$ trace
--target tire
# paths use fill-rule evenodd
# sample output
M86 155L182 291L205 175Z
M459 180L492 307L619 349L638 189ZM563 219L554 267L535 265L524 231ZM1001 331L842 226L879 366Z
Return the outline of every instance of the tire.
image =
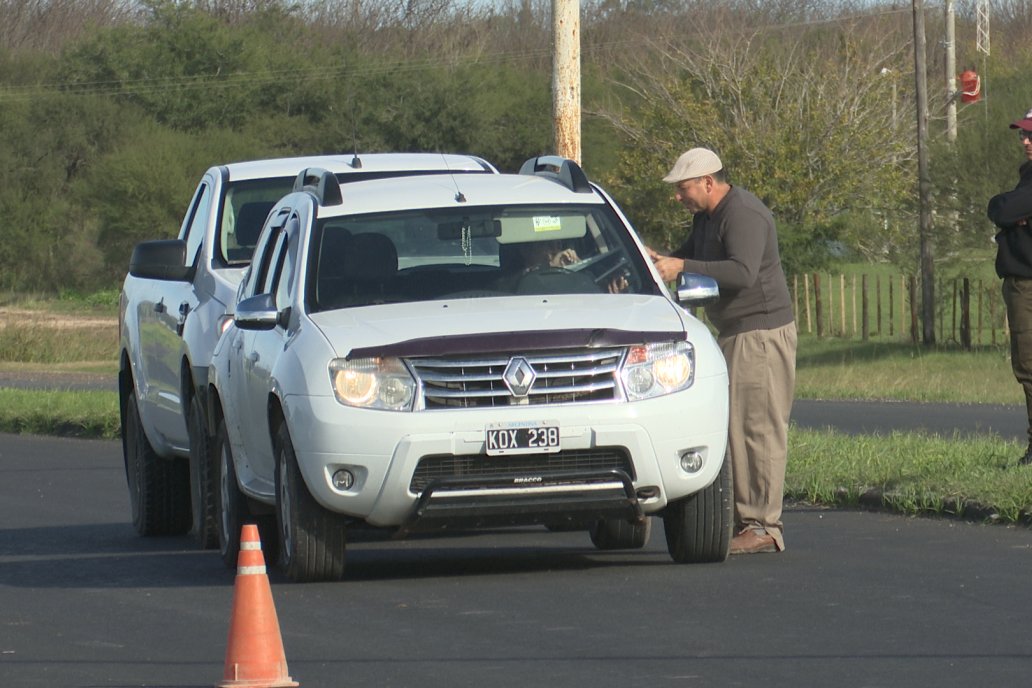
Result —
M643 524L632 524L623 519L606 519L595 522L590 529L589 534L592 542L598 550L642 549L649 541L651 533L652 519L647 517Z
M345 566L345 527L343 518L323 508L311 495L301 474L287 428L282 423L276 433L276 507L279 541L279 566L289 579L298 582L337 581L343 577Z
M721 469L715 481L705 489L668 505L664 512L664 526L668 550L675 563L700 563L721 562L727 559L732 535L734 502L730 459L726 454Z
M189 462L179 458L165 459L157 455L143 431L135 391L131 391L127 399L123 442L125 466L134 530L142 536L182 535L190 530L192 518L190 506Z
M188 431L190 450L190 484L192 512L192 528L191 533L200 549L212 549L220 545L216 523L218 516L216 471L215 464L217 457L213 452L214 440L208 435L203 406L196 397L189 404Z
M228 437L224 420L220 419L213 449L213 454L216 458L216 474L217 478L216 501L217 512L216 529L220 554L224 564L229 568L236 568L238 559L241 529L247 518L246 501L239 488L236 475L232 452Z

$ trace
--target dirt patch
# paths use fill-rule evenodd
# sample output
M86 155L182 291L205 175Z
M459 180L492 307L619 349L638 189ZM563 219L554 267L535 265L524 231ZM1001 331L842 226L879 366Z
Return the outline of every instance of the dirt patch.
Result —
M32 327L41 327L61 330L72 329L117 328L118 322L117 317L90 315L48 313L26 309L0 307L0 329L9 326Z

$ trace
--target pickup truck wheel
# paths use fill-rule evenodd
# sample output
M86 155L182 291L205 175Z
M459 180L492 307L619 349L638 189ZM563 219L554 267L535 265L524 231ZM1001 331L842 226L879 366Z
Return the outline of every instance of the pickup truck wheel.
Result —
M724 561L728 557L733 526L733 490L730 458L725 455L720 472L714 482L708 487L694 494L669 504L664 511L664 525L668 550L675 563L703 563Z
M299 582L336 581L343 577L345 566L345 527L343 519L338 515L330 512L317 503L308 490L300 471L286 424L281 424L277 431L276 452L277 457L276 478L276 510L279 527L279 562L281 568L292 581Z
M651 518L646 518L645 522L640 524L632 524L623 519L605 519L595 522L589 530L591 541L598 550L640 549L647 544L650 538L652 522Z
M213 443L207 431L202 404L195 398L190 404L190 410L188 420L188 432L190 448L190 479L193 528L192 534L200 549L212 549L219 545L219 541L216 522L217 516L217 505L215 473L215 465L216 455L212 453Z
M125 426L125 466L134 528L141 536L178 535L186 533L191 528L191 519L188 462L178 458L164 459L155 452L143 431L135 392L131 392L127 400Z
M236 568L238 559L241 529L247 517L246 504L238 486L233 458L224 420L220 420L214 447L214 456L218 457L217 470L218 488L216 492L217 512L218 516L216 522L218 542L223 563L229 568Z

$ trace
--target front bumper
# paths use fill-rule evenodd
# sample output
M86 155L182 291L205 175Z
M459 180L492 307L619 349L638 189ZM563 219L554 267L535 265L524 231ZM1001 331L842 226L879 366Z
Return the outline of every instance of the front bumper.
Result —
M329 510L364 520L374 526L400 527L404 530L588 521L595 518L627 518L630 522L660 510L669 502L706 488L718 476L727 443L727 384L725 376L698 379L684 392L639 402L393 413L346 408L331 397L294 396L285 398L287 421L302 474L314 498ZM527 422L548 419L559 423L561 451L556 455L486 456L485 427L496 422ZM348 490L337 490L330 479L336 470L349 470L356 480ZM444 472L425 474L425 461L460 458ZM703 459L694 473L682 469L681 455L693 451Z

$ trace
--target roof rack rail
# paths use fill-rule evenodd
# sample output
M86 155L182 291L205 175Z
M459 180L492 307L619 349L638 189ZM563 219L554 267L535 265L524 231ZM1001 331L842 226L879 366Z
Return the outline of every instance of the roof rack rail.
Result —
M536 175L550 178L562 184L575 193L594 193L587 177L579 165L572 160L556 155L547 155L528 159L520 168L520 174Z
M325 169L312 167L304 169L299 173L294 182L293 191L308 191L315 196L320 206L330 206L341 205L343 201L339 182L335 174Z

